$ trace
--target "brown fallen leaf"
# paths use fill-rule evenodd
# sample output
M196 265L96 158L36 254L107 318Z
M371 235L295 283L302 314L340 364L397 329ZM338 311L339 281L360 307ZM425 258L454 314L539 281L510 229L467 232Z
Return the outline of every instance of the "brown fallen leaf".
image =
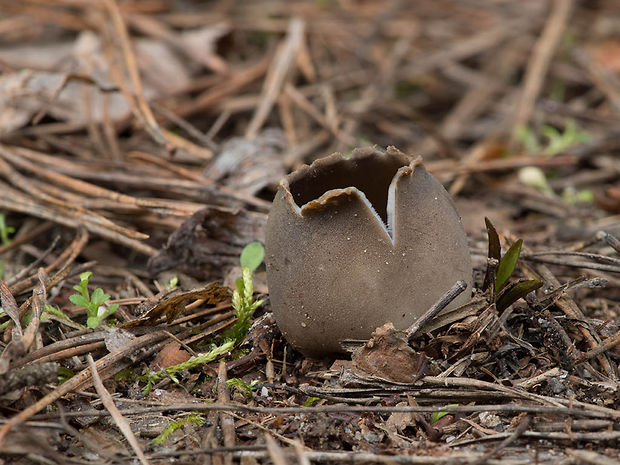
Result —
M184 309L186 303L190 300L202 299L207 304L216 304L228 298L228 288L222 285L218 282L213 282L208 284L202 289L197 290L172 292L149 308L153 303L153 299L150 299L139 306L145 309L146 313L134 320L130 321L118 326L121 328L130 328L138 326L149 326L154 325L160 316L165 315L168 323L172 322Z
M406 333L395 329L392 322L388 322L374 331L370 340L352 356L352 366L354 371L361 371L368 375L393 382L410 384L415 382L424 375L426 364L426 357L424 353L419 353L409 346Z
M386 427L392 431L402 434L406 427L415 425L416 419L416 414L412 412L395 412L390 415L386 421ZM400 402L395 405L397 407L405 407L410 405L406 402Z

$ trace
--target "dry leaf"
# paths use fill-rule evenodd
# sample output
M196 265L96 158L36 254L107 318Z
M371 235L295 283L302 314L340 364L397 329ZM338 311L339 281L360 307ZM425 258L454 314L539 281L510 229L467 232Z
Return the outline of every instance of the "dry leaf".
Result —
M228 288L222 285L218 282L212 282L202 289L183 292L182 291L174 292L165 297L157 303L139 318L120 325L121 328L129 328L139 326L149 326L154 325L160 316L165 315L168 323L171 323L184 309L187 302L191 300L204 299L206 304L216 304L228 298ZM143 304L141 306L152 305L152 298Z
M411 384L418 380L423 374L423 368L425 364L425 355L417 352L409 346L407 336L404 331L395 330L392 323L388 322L375 330L370 340L352 357L353 369L361 371L368 375L394 382Z

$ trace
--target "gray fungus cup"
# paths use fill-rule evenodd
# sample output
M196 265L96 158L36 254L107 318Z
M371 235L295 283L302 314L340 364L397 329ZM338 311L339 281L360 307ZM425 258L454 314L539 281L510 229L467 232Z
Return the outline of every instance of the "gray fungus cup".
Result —
M376 328L390 320L398 330L407 328L460 279L465 281L471 289L472 269L465 231L449 195L438 181L426 171L420 158L412 159L390 146L385 152L374 148L354 150L350 159L336 153L301 168L284 178L280 183L267 223L265 239L267 276L271 302L277 324L288 342L307 356L319 357L342 352L341 341L345 339L368 339ZM468 302L468 293L464 293L452 302L448 309Z

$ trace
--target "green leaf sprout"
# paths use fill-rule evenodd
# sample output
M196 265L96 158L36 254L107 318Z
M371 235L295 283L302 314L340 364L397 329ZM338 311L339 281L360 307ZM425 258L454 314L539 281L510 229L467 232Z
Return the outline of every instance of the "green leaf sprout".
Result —
M320 399L319 397L309 396L303 404L304 407L308 407Z
M522 240L520 239L513 244L501 260L497 269L495 293L498 294L501 289L506 283L514 271L519 257L522 245Z
M503 311L519 299L536 290L543 286L543 282L539 280L522 280L508 285L505 290L496 302L496 307L499 313Z
M232 389L236 389L239 392L243 394L246 398L251 399L253 391L258 383L258 380L254 380L248 383L239 378L231 378L226 381L227 385Z
M431 416L431 424L433 424L440 420L442 418L447 415L453 415L454 413L455 412L447 411L441 411L437 412L433 412ZM457 407L460 405L458 404L449 404L445 406L446 408L451 407Z
M254 301L253 294L253 280L252 273L261 264L264 257L264 249L261 243L257 242L252 242L245 247L241 255L240 260L242 267L242 277L236 280L236 288L233 292L232 303L237 319L235 323L224 335L226 339L231 339L238 343L242 342L251 325L251 319L255 310L263 304L263 300Z
M264 250L263 245L259 242L252 242L244 247L240 257L240 261L242 268L248 268L252 273L259 267L262 262L264 258Z
M176 376L179 373L183 371L192 369L210 362L216 359L220 356L230 351L234 346L234 341L227 341L220 345L213 347L208 353L195 356L184 362L158 371L150 371L141 379L147 381L147 384L143 390L143 395L148 395L154 384L166 378L170 378L173 382L178 384L179 382Z
M8 245L11 241L9 235L15 233L15 228L8 226L6 223L5 215L0 212L0 239L3 245Z
M164 443L169 437L173 433L177 430L181 428L184 424L191 423L201 426L206 422L205 418L201 415L190 415L174 421L172 421L169 423L161 434L151 441L153 445L154 444L160 445Z
M525 126L518 128L516 135L518 140L528 153L535 155L540 155L552 157L564 152L576 145L587 142L592 138L589 133L579 130L575 120L569 118L565 120L564 129L562 132L553 126L545 125L540 128L540 136L538 136L530 126Z
M178 276L174 275L176 276L171 277L168 284L168 289L173 290L177 288L179 283L179 279Z
M496 299L496 308L500 313L519 299L536 290L543 286L543 282L539 280L525 280L523 279L511 282L509 281L516 267L523 243L521 239L517 240L509 249L502 259L501 254L499 236L493 225L489 219L485 217L489 241L488 258L497 260L499 264L496 271L494 296ZM487 268L484 283L482 289L487 290L493 282L492 277L492 269L490 265Z
M80 274L80 283L72 288L79 293L70 296L69 299L72 303L87 310L87 328L96 329L101 323L105 319L115 313L118 308L118 304L104 305L111 296L105 292L100 288L96 288L90 296L88 289L89 280L93 273L88 271Z

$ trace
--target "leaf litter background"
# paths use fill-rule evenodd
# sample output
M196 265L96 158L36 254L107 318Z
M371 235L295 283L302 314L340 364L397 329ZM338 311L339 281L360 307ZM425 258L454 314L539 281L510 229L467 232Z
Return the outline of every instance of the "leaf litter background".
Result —
M618 404L620 228L620 5L614 1L308 1L171 1L2 0L0 6L0 208L4 214L2 257L2 332L0 364L0 459L5 463L346 463L572 463L618 464ZM146 396L144 372L184 362L194 353L206 353L235 319L226 289L209 283L218 279L231 287L240 275L239 256L246 243L263 239L263 225L279 178L302 163L335 152L374 144L424 156L426 166L451 191L470 238L476 286L470 305L430 322L411 343L384 327L375 334L373 354L320 361L306 359L283 342L265 304L255 314L255 322L244 342L212 363L158 381ZM525 243L513 279L542 279L544 286L500 313L481 287L487 265L486 215L499 231L503 250L521 238ZM92 271L91 288L100 287L119 305L114 329L83 330L85 311L68 301L83 271ZM258 298L269 296L262 267L253 279ZM62 310L72 321L43 311L45 302ZM182 288L170 293L165 289L174 275ZM165 431L171 433L158 445L151 441ZM393 371L382 369L387 356Z

